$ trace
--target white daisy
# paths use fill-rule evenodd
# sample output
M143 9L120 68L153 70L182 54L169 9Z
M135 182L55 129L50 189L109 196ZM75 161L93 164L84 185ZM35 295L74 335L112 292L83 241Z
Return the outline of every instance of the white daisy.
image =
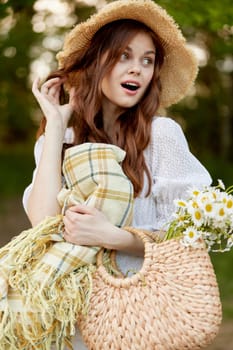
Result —
M191 219L195 226L199 227L205 222L205 218L203 214L203 211L198 208L189 208L189 212L191 216Z
M187 207L187 201L180 199L176 199L175 198L174 203L176 207L176 208L180 208L183 209Z
M192 187L187 190L187 194L192 198L194 198L200 194L200 190L199 189L195 187Z
M227 216L227 211L224 204L222 203L215 205L215 217L216 221L220 222L225 220Z
M215 215L215 211L216 203L214 206L214 203L210 200L206 200L203 204L202 208L203 210L204 215L208 217L214 217Z
M213 197L211 192L203 192L205 193L201 193L197 196L196 201L199 207L202 208L204 207L202 206L204 206L206 202L213 202Z
M233 196L229 195L223 199L223 203L224 201L226 211L230 214L233 215Z
M183 241L184 245L189 245L194 247L197 246L198 241L201 236L199 232L193 227L187 227L183 233Z
M230 250L233 246L233 186L232 186L226 190L224 184L219 180L219 185L214 187L206 186L202 191L195 188L190 188L188 192L189 198L188 200L179 199L175 200L176 209L171 228L174 232L183 232L183 236L180 242L185 246L199 246L204 241L208 250L208 251L219 252Z

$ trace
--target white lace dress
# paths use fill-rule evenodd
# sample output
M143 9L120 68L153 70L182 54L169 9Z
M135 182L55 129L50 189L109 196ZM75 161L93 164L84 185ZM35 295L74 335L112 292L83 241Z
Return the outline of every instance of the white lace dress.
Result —
M153 183L152 190L148 198L144 196L147 193L148 183L145 176L144 187L140 197L135 199L133 222L132 226L138 228L142 228L154 231L160 229L165 229L173 211L173 200L176 198L185 198L187 189L193 186L200 187L211 184L211 177L204 167L190 151L184 134L180 126L172 119L165 117L154 117L152 124L152 129L151 142L144 153L147 164L151 172ZM142 264L143 258L132 256L119 252L117 255L117 263L123 272L130 270L139 270ZM44 140L43 134L36 142L34 151L36 166L33 175L32 183L26 188L23 197L23 204L26 211L28 197L30 193L40 159ZM74 349L81 350L87 349L81 339L78 330L73 342ZM70 128L66 130L64 141L66 143L72 143L73 137L73 132Z

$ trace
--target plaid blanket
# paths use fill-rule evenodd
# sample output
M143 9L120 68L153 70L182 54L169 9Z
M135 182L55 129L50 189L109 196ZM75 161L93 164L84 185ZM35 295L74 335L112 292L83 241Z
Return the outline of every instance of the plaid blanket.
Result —
M66 149L63 165L63 172L65 180L65 186L58 195L58 200L62 208L62 214L55 217L48 217L35 227L23 232L0 250L0 350L33 349L51 350L51 344L55 343L57 349L63 349L65 345L72 349L71 338L74 333L78 313L85 312L91 292L91 276L95 268L95 257L100 247L87 247L75 245L64 241L62 234L64 212L70 206L80 202L95 207L102 211L112 223L120 227L131 224L133 205L133 186L122 170L120 163L125 158L125 152L116 146L98 143L87 143Z

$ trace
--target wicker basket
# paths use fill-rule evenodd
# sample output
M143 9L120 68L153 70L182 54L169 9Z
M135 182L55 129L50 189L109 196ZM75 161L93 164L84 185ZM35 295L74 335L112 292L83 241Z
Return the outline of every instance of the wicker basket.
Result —
M189 248L182 246L178 240L174 239L157 244L144 232L130 228L126 229L139 236L144 243L145 249L143 266L140 271L131 277L115 277L109 274L103 264L103 250L97 255L97 270L93 277L93 289L88 314L78 319L78 325L88 349L93 350L179 350L188 349L192 350L204 348L212 342L218 332L222 316L218 286L212 264L205 248Z

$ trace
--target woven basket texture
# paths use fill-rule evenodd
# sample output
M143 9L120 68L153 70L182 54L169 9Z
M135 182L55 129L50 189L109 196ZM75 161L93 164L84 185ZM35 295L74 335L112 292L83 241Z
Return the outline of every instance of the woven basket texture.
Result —
M97 256L97 269L93 277L93 288L88 313L78 319L78 326L82 334L83 339L89 350L180 350L188 349L192 350L204 348L212 342L218 332L222 316L222 312L218 286L210 258L204 246L200 248L183 247L178 240L174 239L160 243L155 243L144 232L133 229L127 229L131 232L140 236L145 245L144 262L140 271L130 277L116 277L109 274L103 264L103 257L102 250Z

